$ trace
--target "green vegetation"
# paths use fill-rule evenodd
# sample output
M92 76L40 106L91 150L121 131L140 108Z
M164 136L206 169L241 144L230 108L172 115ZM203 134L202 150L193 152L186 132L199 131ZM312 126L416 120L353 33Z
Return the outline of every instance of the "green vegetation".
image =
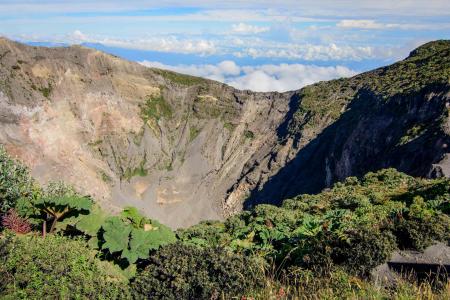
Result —
M225 122L224 124L224 128L231 132L233 132L236 126L237 125L235 125L230 122Z
M124 178L128 181L130 181L132 177L139 176L144 177L148 175L148 171L145 167L145 165L147 162L147 160L145 156L144 156L143 160L140 163L138 167L132 168L128 167L125 171L123 175L123 179Z
M264 274L258 263L247 257L229 253L222 248L200 248L177 243L162 248L148 259L148 265L136 278L132 284L132 289L135 299L216 299L227 294L227 299L231 296L241 296L243 292L250 291L262 287L264 282Z
M15 207L19 199L25 198L29 200L32 196L33 179L32 180L26 167L19 162L10 158L1 144L0 147L0 215L5 214L10 209Z
M389 66L381 68L349 78L316 83L299 90L299 106L294 115L294 119L290 126L290 133L297 133L303 128L316 128L333 122L341 115L345 108L360 92L372 94L386 100L398 95L403 95L415 93L428 86L444 85L449 83L450 73L450 41L438 41L426 44L418 48L406 59Z
M207 221L175 233L165 226L140 214L136 208L127 207L120 214L112 216L93 204L90 198L82 196L69 186L59 183L42 188L33 183L24 167L9 158L3 150L0 156L4 170L0 182L4 206L15 210L2 219L3 230L0 234L0 297L8 299L27 298L140 299L144 298L165 299L227 299L247 297L285 299L297 298L358 299L413 298L422 296L448 298L450 294L450 283L422 283L406 278L390 288L372 285L369 278L370 271L387 260L395 249L422 250L435 241L449 242L450 238L450 179L417 179L390 169L367 174L361 179L350 177L317 195L303 195L285 200L282 206L261 205L231 217L224 221ZM41 227L48 221L53 222L50 230Z
M235 117L238 113L237 109L232 102L226 99L219 99L211 95L200 95L194 100L193 111L194 115L198 118L201 119L220 118L222 121L227 122Z
M153 69L154 72L159 75L169 80L174 83L187 86L198 85L204 84L208 81L203 78L187 75L182 74L166 70L157 69Z
M5 299L118 299L130 298L129 290L125 278L121 277L119 273L108 272L105 264L95 257L95 252L87 248L85 242L55 235L51 235L44 239L33 235L23 236L13 236L7 235L0 238L0 250L1 254L0 261L0 277L2 281L0 285L0 298Z
M75 217L81 214L88 214L93 204L92 200L88 197L79 196L75 191L68 187L63 183L51 183L47 188L43 196L34 201L33 206L41 212L43 223L43 229L44 236L47 231L47 220L49 216L52 221L49 232L54 233L59 220L60 221L67 217Z
M191 142L198 136L201 131L202 130L194 126L192 126L190 127L189 142Z
M406 132L406 135L401 138L399 142L399 145L403 145L410 142L420 136L426 129L422 127L424 126L419 125L415 125Z
M42 94L44 97L49 98L50 95L53 89L52 85L51 84L50 82L47 87L42 87L38 89Z
M100 175L102 179L105 183L109 183L108 184L112 182L112 178L102 170L100 171Z
M434 240L447 241L450 237L450 218L448 214L448 206L450 202L450 179L430 180L415 179L391 169L387 169L376 173L369 173L360 181L352 176L343 183L338 183L330 190L317 195L302 195L294 199L285 200L283 206L260 205L250 212L245 212L230 218L223 223L203 223L178 232L179 238L183 241L201 246L222 246L236 252L256 254L276 263L281 263L285 266L293 265L313 270L320 273L327 273L336 267L343 268L351 274L365 276L371 268L385 261L394 249L422 249Z
M254 134L253 132L249 130L245 130L244 133L244 137L247 139L254 139Z
M151 120L158 122L161 118L171 119L173 113L172 108L168 102L164 98L161 94L159 97L149 97L141 107L141 116L144 122Z

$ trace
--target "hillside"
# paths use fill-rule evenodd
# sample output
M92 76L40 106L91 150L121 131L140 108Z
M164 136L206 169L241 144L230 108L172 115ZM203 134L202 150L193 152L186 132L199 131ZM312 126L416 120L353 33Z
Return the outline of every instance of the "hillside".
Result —
M104 208L114 211L128 205L136 206L147 215L173 227L192 225L203 219L219 219L258 203L280 203L282 199L306 192L317 192L351 175L360 176L370 171L392 166L411 175L428 177L449 176L448 146L450 141L449 101L450 55L450 41L431 42L417 49L404 61L347 79L322 82L289 93L258 93L237 90L220 83L161 70L148 68L90 49L77 46L62 48L32 47L0 39L0 143L5 145L8 152L23 161L41 183L60 178L97 199Z
M0 146L0 278L0 299L73 299L338 299L448 299L450 292L448 273L450 266L450 179L444 178L430 180L414 178L391 168L368 174L361 178L351 177L327 190L315 195L304 194L285 200L282 206L258 205L251 211L245 211L228 218L224 221L207 221L175 232L158 222L141 215L136 208L128 207L116 215L109 214L96 205L92 198L76 192L68 185L59 182L42 187L30 177L27 168L11 159Z

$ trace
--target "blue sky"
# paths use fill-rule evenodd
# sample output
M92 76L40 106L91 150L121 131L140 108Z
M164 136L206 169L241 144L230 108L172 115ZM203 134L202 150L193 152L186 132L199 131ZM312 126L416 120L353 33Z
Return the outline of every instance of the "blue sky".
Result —
M155 66L206 77L225 82L237 87L263 91L296 89L316 81L351 75L404 58L415 47L430 40L450 38L450 0L385 0L369 1L327 0L305 1L301 0L199 1L185 0L153 1L131 0L126 1L102 0L95 1L33 0L0 0L0 35L27 43L60 44L82 44L97 48L149 66Z

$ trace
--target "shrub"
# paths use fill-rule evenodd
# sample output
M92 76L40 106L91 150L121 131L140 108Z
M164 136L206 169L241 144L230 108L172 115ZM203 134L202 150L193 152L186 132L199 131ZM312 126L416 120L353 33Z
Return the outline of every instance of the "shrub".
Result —
M28 172L27 168L17 161L13 160L6 152L4 148L0 144L0 215L4 214L10 210L8 209L14 208L17 202L20 198L29 197L33 182Z
M16 233L21 234L25 234L30 232L31 230L31 224L25 219L19 216L17 212L13 209L10 209L7 214L2 217L2 225L3 227L11 230Z
M107 275L100 266L100 262L95 257L95 252L87 249L83 241L73 240L55 235L51 235L44 239L34 236L19 236L2 238L0 242L0 251L5 252L2 256L2 267L0 267L0 276L3 286L0 297L15 299L23 298L44 299L118 299L129 298L129 293L126 285L118 275Z
M432 218L426 219L414 218L409 220L402 218L397 225L394 232L397 237L399 244L400 249L407 249L422 250L431 245L435 240L442 241L450 241L450 216L439 214Z
M246 292L262 286L264 282L263 271L255 261L251 258L229 253L221 248L204 248L176 243L162 248L148 259L149 265L139 274L131 285L133 296L138 299L148 298L153 299L215 299L225 295L229 297L242 295Z

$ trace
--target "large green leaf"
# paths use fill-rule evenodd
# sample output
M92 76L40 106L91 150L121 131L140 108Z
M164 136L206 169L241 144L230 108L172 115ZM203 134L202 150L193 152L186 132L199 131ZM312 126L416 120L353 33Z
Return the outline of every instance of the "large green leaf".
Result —
M131 233L131 238L129 244L129 249L125 249L122 253L122 258L126 258L130 264L135 262L139 258L143 259L148 257L151 247L151 243L148 239L147 232L141 229L133 229Z
M92 208L93 202L89 197L73 196L65 196L61 197L43 197L36 200L35 204L39 209L51 208L59 211L63 211L66 207L73 210L84 211L88 211Z
M145 218L145 217L140 214L137 208L133 207L125 207L122 212L121 214L122 218L126 219L134 225L134 227L138 228L140 227L142 222Z
M91 212L87 215L81 215L79 216L76 224L76 228L85 234L92 236L97 236L98 232L104 223L108 219L108 215L97 206L94 206Z
M116 217L111 217L106 220L102 227L104 231L103 238L106 242L102 245L102 249L108 249L112 253L128 249L129 237L131 230L131 226L124 223L120 218L115 216Z
M131 233L131 238L129 244L129 248L124 250L121 256L127 259L130 263L134 263L139 258L143 259L148 257L150 250L154 249L158 249L159 247L176 241L175 235L169 228L158 223L158 227L154 226L156 222L152 222L154 223L150 229L146 231L143 229L138 229L134 228Z

